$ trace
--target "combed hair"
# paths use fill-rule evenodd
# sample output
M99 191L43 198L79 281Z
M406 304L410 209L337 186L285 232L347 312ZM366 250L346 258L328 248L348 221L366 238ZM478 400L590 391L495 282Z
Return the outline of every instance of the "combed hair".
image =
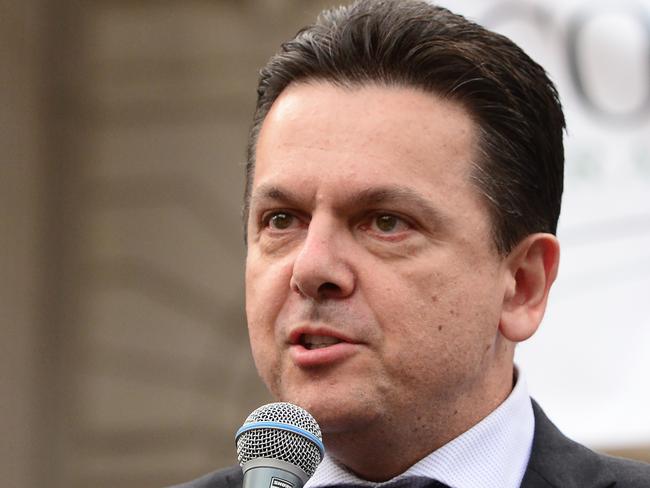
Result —
M487 201L491 216L494 242L498 251L505 255L525 236L537 232L556 233L561 204L564 158L563 143L564 117L556 89L544 70L509 39L438 6L422 1L376 0L359 0L350 5L323 11L314 24L303 28L274 55L260 72L257 103L248 143L244 216L248 219L248 208L255 165L255 148L261 125L277 97L290 83L314 80L350 87L372 84L413 87L460 104L466 109L478 126L480 156L473 169L472 181Z

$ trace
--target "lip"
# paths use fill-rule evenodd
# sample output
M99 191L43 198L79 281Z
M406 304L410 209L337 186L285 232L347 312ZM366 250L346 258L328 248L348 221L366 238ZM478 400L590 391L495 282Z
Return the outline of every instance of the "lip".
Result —
M347 337L336 331L325 328L319 328L303 327L292 331L289 337L289 354L291 359L296 366L302 368L306 368L331 365L341 362L355 354L362 345L348 337ZM305 334L333 337L341 341L341 342L325 347L316 349L306 349L300 342L300 337Z

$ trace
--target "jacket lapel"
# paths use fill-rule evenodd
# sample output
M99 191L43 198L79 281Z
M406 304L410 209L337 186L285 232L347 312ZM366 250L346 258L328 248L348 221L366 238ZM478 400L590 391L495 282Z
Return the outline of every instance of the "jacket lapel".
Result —
M609 469L605 465L599 455L564 436L546 416L537 403L532 401L535 418L535 430L531 457L520 488L605 488L614 486L617 482Z

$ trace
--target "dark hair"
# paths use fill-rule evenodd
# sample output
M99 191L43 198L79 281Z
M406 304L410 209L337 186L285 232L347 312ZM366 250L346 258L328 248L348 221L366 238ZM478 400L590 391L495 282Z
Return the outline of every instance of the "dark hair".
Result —
M563 186L563 131L565 123L557 92L545 71L510 40L445 9L422 1L376 0L360 0L351 5L323 11L314 24L303 29L274 56L260 72L257 104L253 124L249 135L244 216L247 218L255 161L255 148L261 125L275 100L290 83L308 80L322 80L345 86L356 86L373 83L415 87L461 104L478 124L480 159L475 166L471 178L487 200L491 215L494 241L499 253L506 254L526 235L536 232L555 233L560 211Z

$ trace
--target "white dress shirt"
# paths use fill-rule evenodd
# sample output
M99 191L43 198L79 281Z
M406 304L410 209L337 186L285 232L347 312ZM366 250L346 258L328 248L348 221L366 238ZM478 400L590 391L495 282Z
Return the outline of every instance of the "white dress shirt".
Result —
M525 380L520 371L516 368L516 383L511 393L503 403L490 414L470 429L410 467L407 471L386 482L378 483L360 479L336 462L326 454L314 475L306 484L305 488L324 487L335 484L354 484L360 486L378 488L403 478L413 476L431 478L446 484L452 488L519 488L529 460L534 434L534 415Z

